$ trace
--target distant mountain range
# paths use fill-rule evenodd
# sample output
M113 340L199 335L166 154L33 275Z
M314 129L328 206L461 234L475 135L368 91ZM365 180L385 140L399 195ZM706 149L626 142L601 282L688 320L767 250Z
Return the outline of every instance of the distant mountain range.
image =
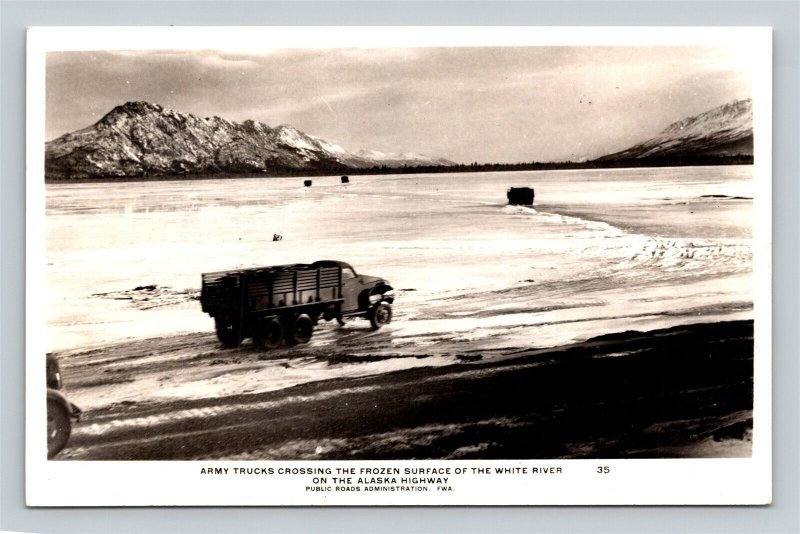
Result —
M273 128L258 121L232 122L218 117L204 118L171 110L146 102L129 102L114 108L94 125L47 142L45 146L45 176L47 180L92 179L220 175L262 174L269 176L358 172L363 173L510 170L549 168L581 168L740 163L752 163L753 153L752 102L747 99L734 101L698 115L675 122L655 137L618 152L585 162L458 165L448 160L412 153L385 153L372 150L348 151L339 146L286 125Z
M672 124L655 137L624 150L598 158L596 162L628 161L632 163L652 161L685 161L742 156L753 157L753 122L752 103L750 98L731 102L695 116L683 119Z
M159 105L146 102L128 102L113 109L95 124L84 129L63 135L45 144L45 179L125 178L186 175L241 174L259 173L269 175L279 175L325 171L334 173L378 167L454 166L454 162L412 153L395 154L364 150L352 154L339 146L286 125L274 128L257 121L232 122L218 117L204 118L163 108Z

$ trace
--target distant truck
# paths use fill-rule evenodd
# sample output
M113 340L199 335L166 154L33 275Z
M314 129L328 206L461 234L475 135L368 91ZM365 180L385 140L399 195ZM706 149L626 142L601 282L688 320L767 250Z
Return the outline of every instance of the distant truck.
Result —
M511 205L533 205L535 196L534 189L527 187L512 187L507 190L508 203Z
M387 280L379 277L357 274L351 265L341 261L325 260L307 264L280 265L202 274L201 309L214 318L217 336L225 347L237 347L244 338L252 338L255 344L263 349L276 348L283 342L292 345L308 342L320 318L329 321L335 319L342 325L349 318L367 318L375 330L392 320L393 289Z

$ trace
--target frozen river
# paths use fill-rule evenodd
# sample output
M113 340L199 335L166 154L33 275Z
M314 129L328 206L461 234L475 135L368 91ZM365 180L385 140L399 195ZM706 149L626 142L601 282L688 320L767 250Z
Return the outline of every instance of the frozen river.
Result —
M354 336L381 336L364 345L352 344L350 352L441 355L446 358L469 351L551 346L611 332L652 329L680 324L752 317L752 169L748 166L713 167L373 176L351 176L350 184L341 184L338 177L313 177L313 187L303 187L303 178L263 178L87 184L50 184L46 185L47 350L84 349L110 342L213 330L213 321L191 297L200 287L200 273L242 267L339 259L351 263L358 272L383 276L397 289L394 321L374 335L363 320L339 328L324 322L306 350L320 350ZM509 186L535 187L535 209L506 206L505 192ZM133 289L155 285L151 291Z

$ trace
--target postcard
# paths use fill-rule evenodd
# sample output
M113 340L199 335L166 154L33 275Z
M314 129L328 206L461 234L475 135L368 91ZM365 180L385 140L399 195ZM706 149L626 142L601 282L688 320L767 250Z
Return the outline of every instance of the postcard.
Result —
M771 32L769 28L566 27L41 27L28 30L27 133L26 485L28 506L261 505L513 505L768 504L771 500Z

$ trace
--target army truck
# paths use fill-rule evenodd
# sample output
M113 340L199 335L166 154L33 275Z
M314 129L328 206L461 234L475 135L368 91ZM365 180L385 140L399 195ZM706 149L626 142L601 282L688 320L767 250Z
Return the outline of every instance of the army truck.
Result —
M59 363L55 356L48 353L46 357L46 369L47 391L46 401L47 423L47 459L51 458L57 455L66 445L70 437L72 426L72 421L79 421L82 411L68 400L64 393L62 376Z
M327 321L336 320L343 325L348 318L363 318L368 320L374 330L390 322L392 317L393 289L384 278L356 273L352 266L342 261L325 260L312 263L270 266L202 274L201 309L214 318L217 336L225 347L237 347L245 338L251 338L255 344L263 349L275 348L284 343L294 345L308 342L320 318Z

